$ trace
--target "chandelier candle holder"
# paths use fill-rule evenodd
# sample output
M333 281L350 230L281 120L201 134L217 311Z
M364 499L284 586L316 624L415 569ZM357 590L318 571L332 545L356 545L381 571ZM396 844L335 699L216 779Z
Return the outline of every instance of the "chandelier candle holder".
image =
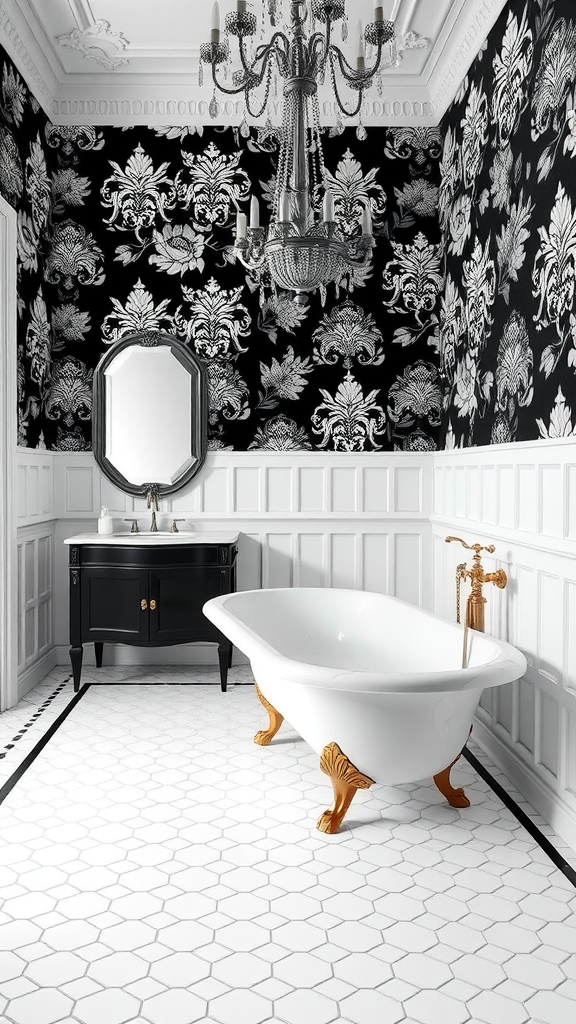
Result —
M338 287L343 277L369 261L374 243L370 210L367 206L359 219L356 233L344 236L336 224L333 197L326 185L318 99L318 85L329 79L339 117L359 118L365 93L380 70L396 61L394 22L384 20L382 6L375 7L374 20L363 28L359 22L357 54L354 68L332 37L335 23L343 19L342 36L347 37L346 0L267 0L270 41L257 43L258 20L246 0L236 0L236 9L225 16L225 33L221 32L219 3L214 3L210 41L201 45L200 62L211 65L214 93L209 110L214 119L218 113L216 90L228 95L244 94L247 113L256 121L266 113L274 78L283 79L283 98L277 174L269 226L261 227L257 197L251 196L249 224L243 211L237 214L234 254L250 272L268 271L273 286L294 292L297 303L306 304L308 293L320 288L324 297L326 285L333 281ZM231 36L237 38L240 66L233 74L230 86L218 76L223 64L228 75ZM351 101L348 107L340 92L343 83L351 90ZM282 8L289 8L288 21L282 21ZM366 42L374 55L367 60ZM360 121L358 131L362 137L366 135Z

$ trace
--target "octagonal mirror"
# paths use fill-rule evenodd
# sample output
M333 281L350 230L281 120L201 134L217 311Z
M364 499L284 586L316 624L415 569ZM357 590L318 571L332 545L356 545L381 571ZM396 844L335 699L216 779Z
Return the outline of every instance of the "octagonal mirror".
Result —
M207 394L204 366L183 343L166 332L144 331L123 338L112 346L101 359L94 373L93 390L93 447L95 459L105 475L120 489L132 495L142 495L153 489L159 496L172 493L185 485L201 469L206 453L207 423Z

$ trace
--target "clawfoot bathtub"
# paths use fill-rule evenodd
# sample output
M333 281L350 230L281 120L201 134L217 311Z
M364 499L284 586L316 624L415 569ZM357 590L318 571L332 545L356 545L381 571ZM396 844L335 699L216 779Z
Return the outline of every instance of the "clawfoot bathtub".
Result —
M380 783L388 785L418 781L431 776L453 806L469 806L464 790L451 788L449 773L465 744L482 690L519 678L526 670L526 658L511 645L474 631L469 632L466 669L462 665L462 628L395 598L373 593L335 589L297 588L241 592L212 599L203 606L205 615L249 658L257 684L256 691L269 716L269 726L255 735L256 743L269 743L285 718L320 756L320 767L332 779L335 806L319 818L318 829L336 833L357 789Z

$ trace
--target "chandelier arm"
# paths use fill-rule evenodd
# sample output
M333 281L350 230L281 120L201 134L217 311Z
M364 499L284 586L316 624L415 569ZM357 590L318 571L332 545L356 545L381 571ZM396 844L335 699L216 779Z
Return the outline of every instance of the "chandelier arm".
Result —
M283 56L286 61L290 47L290 43L286 34L278 30L272 36L268 43L257 48L255 58L256 60L260 59L259 55L259 51L275 49L283 52Z
M270 57L275 51L270 50L263 55L262 63L259 72L256 68L257 60L253 61L251 65L247 63L241 42L240 49L240 53L241 61L246 78L245 82L240 88L246 90L259 87L264 80L268 69L268 62Z
M252 110L250 103L250 99L251 93L248 87L245 88L245 97L246 109L252 118L257 119L261 117L265 110L268 103L271 85L271 66L267 61L261 81L266 77L266 82L264 98L259 110Z
M315 33L308 42L309 58L310 65L309 72L312 77L316 77L325 63L328 55L330 44L329 32L327 31L326 36L319 32Z
M377 43L377 52L372 67L362 69L362 72L355 69L349 64L340 48L334 44L330 45L330 54L337 59L340 71L343 76L348 82L357 82L360 76L368 80L373 78L380 68L382 61L383 44L379 39Z
M331 45L331 39L333 20L331 17L327 16L325 24L325 32L318 31L312 34L308 42L309 54L314 56L313 74L318 73L321 67L325 65ZM315 53L319 43L322 49L321 56Z
M239 36L239 50L242 67L246 75L250 77L258 77L260 83L265 72L265 65L271 54L276 56L280 72L284 78L287 67L287 56L289 49L289 42L284 33L276 31L267 45L258 47L253 61L249 63L247 59L244 38ZM256 71L256 66L262 61L261 72Z
M350 82L358 81L359 75L368 76L368 72L364 71L359 72L349 64L342 51L337 45L332 43L330 46L330 55L331 61L337 60L339 69L344 78Z
M358 97L356 105L352 110L348 110L340 95L337 84L333 60L331 57L330 64L330 68L332 87L335 99L340 110L347 117L354 117L360 112L364 96L364 88L363 86L358 89Z
M270 48L269 54L267 55L268 59L275 59L279 73L282 78L288 78L289 67L288 54L281 46L275 46L273 50ZM287 44L287 41L281 32L276 34Z
M211 65L212 71L212 77L215 87L226 95L236 95L245 92L245 87L243 84L236 87L226 87L218 81L216 74L216 66L213 62Z

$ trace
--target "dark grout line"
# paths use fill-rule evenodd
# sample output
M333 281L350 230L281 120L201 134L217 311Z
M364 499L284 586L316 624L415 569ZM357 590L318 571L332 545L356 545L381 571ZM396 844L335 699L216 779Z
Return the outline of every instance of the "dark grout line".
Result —
M529 834L538 844L554 864L564 875L572 885L576 887L576 871L552 844L533 821L473 754L465 747L461 753L464 757L501 800L504 805L511 811Z
M15 770L5 783L0 788L0 806L20 779L38 756L58 729L88 690L90 684L87 684L73 697L58 717L47 730L34 747Z

